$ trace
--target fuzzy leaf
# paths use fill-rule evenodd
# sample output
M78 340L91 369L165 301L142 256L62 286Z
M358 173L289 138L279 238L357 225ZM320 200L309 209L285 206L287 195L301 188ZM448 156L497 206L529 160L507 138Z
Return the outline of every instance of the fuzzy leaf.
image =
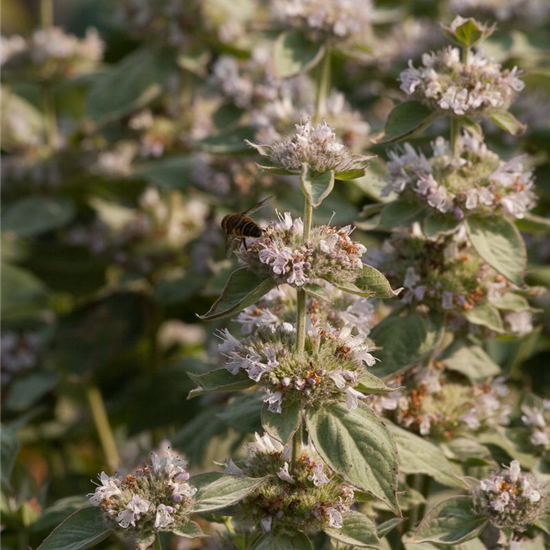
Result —
M269 533L260 537L252 546L249 550L313 550L313 547L307 536L301 533L294 535Z
M386 521L377 526L377 534L379 538L383 538L392 531L395 527L403 522L405 518L393 518Z
M253 478L242 476L229 475L216 472L210 473L200 474L191 478L190 483L198 489L194 497L195 503L193 509L194 513L206 512L221 509L235 504L247 496L266 481L268 477L258 478Z
M340 172L335 174L335 179L344 181L357 179L362 177L366 174L366 169L354 169L344 172Z
M359 379L356 389L362 392L369 394L383 394L395 392L397 388L392 388L387 386L381 379L369 372L365 372Z
M381 549L376 527L373 522L364 515L358 512L352 511L344 515L342 527L338 529L334 528L327 528L323 530L333 538L347 545L364 548Z
M143 177L153 184L166 189L175 189L182 190L186 188L192 180L194 160L193 156L189 155L181 155L179 156L172 156L150 164L143 168L138 174ZM130 216L134 215L133 211L130 211Z
M250 433L260 432L262 430L261 417L261 413L263 405L262 394L257 392L237 396L226 406L225 410L217 414L218 418L239 432Z
M149 103L161 93L164 85L176 67L173 55L167 51L143 47L126 56L107 72L97 78L87 97L87 113L95 122L116 119L143 107Z
M399 104L391 111L386 122L383 139L379 144L386 145L405 139L412 137L430 126L440 115L419 102L412 101L408 101Z
M394 228L401 225L409 225L412 221L416 221L424 210L424 205L415 202L411 203L402 199L397 200L387 204L382 211L379 225L383 228L393 229Z
M16 434L12 429L6 426L2 426L0 430L0 441L1 475L1 479L2 483L9 485L10 480L16 458L20 448L20 444Z
M535 215L530 213L526 213L522 219L517 219L515 222L516 226L520 231L528 233L537 234L546 234L550 233L550 219Z
M496 376L501 372L500 368L483 349L480 345L470 341L462 339L456 339L450 347L446 349L441 359L446 368L459 372L464 375L474 382L480 382L490 377Z
M106 526L101 510L94 507L89 507L78 511L71 515L57 527L53 531L36 550L84 550L93 547L110 535L111 529Z
M233 391L246 389L256 384L242 371L235 375L231 374L227 369L221 368L205 373L197 373L187 372L188 375L199 387L192 390L187 398L190 399L204 394L210 392L220 392Z
M454 545L477 537L488 524L487 518L476 515L472 509L473 503L470 496L456 496L445 500L439 503L427 513L416 530L410 541L415 543L430 542L446 545Z
M497 300L491 302L493 306L500 310L517 312L528 311L530 310L530 305L526 298L518 294L512 292L508 292Z
M296 432L301 424L301 407L300 403L296 402L285 406L280 414L268 411L268 404L265 403L262 409L262 426L267 433L285 445Z
M386 318L373 329L370 336L380 349L376 351L376 357L381 361L374 369L377 376L383 377L398 373L403 370L426 357L435 347L443 335L444 317L438 314L424 315L420 313L414 313L403 317L391 316Z
M255 129L251 126L244 126L237 128L224 131L196 142L199 147L212 154L232 154L249 152L248 140L254 139L255 133Z
M401 290L394 291L389 282L382 273L370 266L363 264L361 272L353 283L347 282L340 282L330 276L325 279L338 289L345 292L365 297L372 296L378 298L391 298L396 296Z
M313 283L308 283L301 288L310 296L316 299L331 303L330 297L327 291L323 286Z
M425 218L423 222L423 231L427 238L434 238L440 235L447 235L455 232L458 228L461 222L452 215L444 215L437 213L432 213Z
M211 320L221 318L235 314L256 302L276 286L275 282L272 278L262 279L244 267L232 273L221 295L206 314L197 317L203 320Z
M13 233L20 237L32 237L64 226L73 218L76 212L73 202L63 197L53 197L31 196L22 199L8 206L2 216L2 230Z
M481 124L474 120L468 117L463 116L460 121L462 126L469 132L478 140L483 141L484 136L483 131Z
M393 511L399 514L399 507L396 494L397 488L397 471L398 463L396 446L384 423L368 408L362 404L354 410L349 411L345 405L336 403L317 409L307 410L306 422L309 434L317 451L330 468L344 479L359 489L369 493L386 503Z
M443 485L450 487L463 487L461 482L457 477L461 472L457 467L450 463L441 450L433 444L409 431L400 428L392 424L388 424L388 428L392 435L396 443L398 451L400 467L400 471L409 474L415 474L420 473L428 475Z
M524 242L519 232L513 223L501 216L487 216L476 215L467 217L466 226L471 243L482 258L497 271L516 285L522 286L526 261L526 252Z
M315 174L307 163L303 163L300 178L300 184L302 191L307 198L311 205L315 208L319 207L323 201L330 193L333 190L335 181L334 171L329 171L318 174Z
M31 272L8 264L2 263L1 292L1 310L3 316L14 316L37 310L46 305L48 296L46 287L43 282L39 279Z
M191 539L207 537L202 530L199 524L193 521L189 521L185 526L179 528L172 531L175 535L185 538Z
M312 42L299 30L292 30L283 33L279 36L275 44L274 55L275 73L277 77L282 79L291 77L308 71L317 65L321 59L325 51L324 45L321 41L317 43Z
M503 332L504 328L501 316L498 309L490 303L486 303L475 307L463 313L464 317L470 322L474 324L484 326L497 332Z
M499 127L514 136L518 136L524 133L526 129L526 125L520 122L514 115L509 112L505 111L506 112L496 112L490 115L489 119Z
M474 440L464 437L458 437L451 440L446 444L449 450L453 453L454 457L464 465L469 467L476 466L483 466L488 465L497 466L494 461L488 448Z

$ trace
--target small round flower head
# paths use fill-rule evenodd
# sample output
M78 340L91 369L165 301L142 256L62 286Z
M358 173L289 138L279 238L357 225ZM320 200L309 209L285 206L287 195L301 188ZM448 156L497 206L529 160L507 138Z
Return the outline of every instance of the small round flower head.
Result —
M477 119L489 115L494 112L507 110L514 98L524 87L524 83L518 78L520 74L516 66L511 70L503 69L499 63L485 57L479 52L471 53L466 65L460 58L460 50L455 47L449 47L434 53L427 53L422 56L422 66L416 69L409 60L409 68L400 74L401 88L408 96L425 104L435 111L453 115L467 115Z
M433 438L449 440L461 435L487 430L509 423L511 410L502 400L508 393L508 389L503 380L499 378L490 383L477 384L472 386L446 379L440 369L421 367L412 370L405 375L398 376L391 386L405 386L392 394L381 396L370 396L368 401L375 411L390 418L399 425L423 436L429 436ZM437 362L439 368L444 366Z
M325 301L310 298L307 304L307 313L312 322L319 327L328 323L337 328L341 328L346 325L358 334L368 335L375 322L375 309L370 300L366 298L341 291L327 283L321 282L321 286L326 289L327 297L331 304L331 309L327 308ZM294 322L296 305L296 291L287 284L271 291L252 306L246 308L237 315L236 322L241 323L243 335L250 334L263 325L276 325L285 322L290 323Z
M336 134L328 124L324 123L313 125L309 118L296 126L297 131L295 135L285 138L270 145L256 145L249 143L252 147L256 148L261 155L267 156L274 165L290 172L300 172L304 163L308 164L313 172L320 173L331 171L338 173L364 169L370 157L353 154L350 150L337 140Z
M81 39L57 27L36 30L28 39L18 37L2 38L2 69L5 75L12 74L20 78L24 76L32 79L49 80L73 76L93 70L101 60L103 55L104 45L96 30L92 28L87 30L85 37Z
M256 239L244 250L237 252L240 261L253 271L264 276L272 277L279 284L285 283L297 288L315 280L332 278L336 280L353 282L361 272L363 264L360 257L367 251L363 245L350 239L352 227L348 226L340 228L325 225L313 227L308 242L302 243L303 225L301 218L294 219L288 212L283 215L279 214L279 221L270 224L263 232L262 236Z
M261 437L256 433L255 441L247 446L248 457L244 463L237 465L230 460L226 468L227 473L257 477L272 476L268 481L239 503L237 517L260 527L263 532L295 532L314 533L326 528L341 528L343 519L353 503L353 488L336 477L308 445L304 448L294 468L290 464L289 454L281 444L266 434Z
M296 28L304 29L313 39L339 41L345 40L365 32L365 27L370 24L374 11L371 0L272 0L272 9L275 17L280 20L283 24Z
M492 473L490 477L483 480L470 489L474 499L474 507L477 513L486 516L495 527L515 532L522 532L539 520L549 514L550 498L545 486L542 486L532 474L525 474L521 472L520 464L517 460L513 460L510 465L497 472Z
M328 326L322 329L314 329L308 333L306 340L306 354L294 354L296 334L294 327L287 323L276 327L269 325L260 326L253 335L240 341L235 338L226 329L219 335L222 340L218 350L227 358L226 367L234 376L243 371L267 393L264 399L272 413L281 413L284 407L294 402L300 402L306 406L333 401L346 401L349 410L357 408L359 400L366 396L355 389L366 367L375 365L375 359L370 352L371 348L364 335L352 336L350 327L335 329Z
M155 532L176 530L183 527L188 523L194 495L196 490L188 481L187 462L169 453L161 458L153 452L149 463L124 477L117 475L109 476L103 472L99 477L100 485L89 495L92 505L100 507L109 526L117 529L128 535L132 535L141 541L147 541Z
M538 454L548 455L550 452L550 400L546 399L539 403L527 404L523 404L521 408L521 421L530 431L529 441Z
M458 158L453 158L449 142L440 137L432 143L433 154L428 158L408 144L402 149L390 152L389 173L384 195L394 192L410 200L417 201L438 212L452 216L459 220L472 213L489 214L493 212L503 213L520 219L536 205L533 171L524 168L525 157L516 157L508 161L503 161L482 142L467 133L459 139Z

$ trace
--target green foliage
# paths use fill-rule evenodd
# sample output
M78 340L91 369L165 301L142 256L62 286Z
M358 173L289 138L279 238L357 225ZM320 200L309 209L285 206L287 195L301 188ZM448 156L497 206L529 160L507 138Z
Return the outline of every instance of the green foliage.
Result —
M276 74L279 78L288 78L308 71L317 65L323 56L326 49L321 42L317 43L310 42L303 33L297 30L292 30L281 34L278 38L275 44L274 55L275 70Z
M396 105L390 113L386 123L381 144L387 145L413 137L431 126L437 119L441 115L432 111L427 107L420 103L412 101L408 101Z

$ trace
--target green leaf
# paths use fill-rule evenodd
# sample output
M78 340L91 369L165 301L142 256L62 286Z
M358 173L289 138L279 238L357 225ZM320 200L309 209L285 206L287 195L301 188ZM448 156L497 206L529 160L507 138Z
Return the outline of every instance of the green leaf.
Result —
M281 34L278 38L275 44L274 55L275 73L277 78L288 78L308 71L318 64L325 52L325 48L322 41L315 43L309 40L302 31L296 29Z
M0 437L1 479L2 483L9 484L16 458L20 448L20 445L17 436L13 430L3 425L0 429Z
M334 187L335 180L334 171L329 171L318 174L315 174L307 163L303 163L300 178L300 184L302 191L307 198L311 205L315 208L319 207L323 201L330 193Z
M462 127L469 132L477 139L481 141L484 139L483 130L481 124L471 118L462 116L460 120Z
M337 288L345 292L365 297L388 298L395 297L401 290L394 291L385 276L377 270L369 265L363 264L362 270L353 283L347 282L340 282L332 277L326 277L327 281Z
M246 389L256 384L242 371L235 375L231 374L227 369L221 368L203 374L187 372L188 376L200 387L192 390L187 398L190 399L211 392L221 392L234 391Z
M550 219L535 215L530 213L526 213L523 218L519 219L515 221L516 226L520 231L535 234L546 234L550 233Z
M262 426L267 433L285 445L297 431L301 423L301 406L299 402L295 402L285 406L280 414L268 411L268 406L265 402L262 409Z
M500 310L518 312L526 311L530 310L530 305L527 299L520 295L513 292L508 292L497 300L492 301L491 304L495 307Z
M250 550L313 550L313 546L305 534L299 533L295 535L270 533L262 536L253 544Z
M410 541L415 543L430 542L446 545L453 545L476 538L488 524L487 519L475 514L472 508L473 504L472 498L468 496L456 496L445 500L439 503L428 512L419 525Z
M168 78L176 68L175 61L173 55L166 51L143 47L128 55L106 73L99 77L88 94L86 107L88 116L96 122L115 119L126 115L145 106L159 95Z
M514 136L518 136L524 133L527 127L526 125L521 123L514 115L507 111L505 112L496 112L491 114L488 118L500 128L513 135Z
M252 140L255 136L255 129L251 126L244 126L221 132L213 136L208 137L200 141L196 142L198 146L212 154L232 154L249 152L249 146L246 140Z
M253 478L242 476L227 475L222 473L213 472L213 473L200 474L191 478L190 483L199 490L194 497L195 503L193 509L193 513L199 513L222 509L237 503L263 484L269 478Z
M467 47L471 47L478 43L479 40L483 38L485 34L476 21L472 19L467 19L462 25L458 26L453 34L445 32L450 38L455 38L458 42L458 43Z
M363 177L366 173L366 169L354 169L344 172L339 172L335 174L335 179L344 181L353 180Z
M261 413L263 405L262 394L258 392L237 396L226 406L225 410L217 415L222 421L240 432L249 433L260 432L262 428L261 421Z
M296 173L281 168L273 165L264 164L262 165L256 163L256 165L261 171L272 174L277 175L282 175L284 176L293 175Z
M386 521L377 526L377 534L379 538L383 538L392 531L395 527L403 522L405 518L393 518Z
M99 508L89 507L78 511L71 515L52 532L36 550L84 550L94 546L109 536L111 530L105 523L102 512Z
M439 213L432 213L425 218L423 222L423 233L430 239L438 237L440 235L448 235L454 233L462 222L452 215L443 215Z
M171 532L178 536L189 539L191 539L207 537L202 530L199 524L193 521L189 521L185 526L179 528L172 531Z
M518 286L522 286L526 261L526 252L523 240L519 232L513 223L501 216L474 215L466 218L466 226L470 240L478 253L488 264L505 277Z
M501 372L500 368L483 349L481 346L471 341L463 339L456 339L445 351L443 355L440 359L448 369L458 372L466 376L473 382L480 382L490 377L496 376Z
M456 458L459 461L465 466L469 467L490 465L495 466L497 465L494 461L488 448L474 440L464 437L458 437L449 441L446 445Z
M63 197L52 197L30 196L22 199L10 205L3 214L2 219L2 230L13 233L18 236L23 237L31 237L65 226L74 216L76 211L73 202Z
M356 389L362 392L369 394L383 394L395 392L397 388L393 388L389 387L379 378L371 373L366 371L359 379Z
M348 545L357 547L366 548L381 549L376 527L373 522L364 515L358 512L351 511L344 515L341 529L329 528L323 530L333 538Z
M335 403L319 409L314 408L307 411L306 421L308 432L317 451L332 470L357 488L371 494L384 502L399 515L399 508L396 494L397 488L397 471L398 463L396 446L384 423L369 408L362 404L354 410L349 411L345 405Z
M9 394L3 406L12 411L20 411L25 410L54 388L59 378L59 374L56 372L32 372L26 375L16 378L11 384Z
M17 267L2 263L1 292L2 300L1 304L2 316L8 316L15 315L19 313L25 313L29 310L35 310L46 304L47 298L47 291L45 285L36 277L32 273Z
M384 228L392 229L398 226L405 225L409 225L412 221L416 221L425 208L422 204L415 202L412 203L402 199L397 200L387 204L382 211L379 225Z
M395 374L428 356L433 350L442 337L444 324L444 316L439 314L424 315L420 313L415 313L402 317L390 316L374 327L370 335L379 349L376 354L380 362L374 369L379 378Z
M316 299L331 303L330 297L327 291L323 286L313 283L308 283L301 288L310 296Z
M501 316L498 309L491 304L487 303L475 307L463 313L464 317L470 322L474 324L484 326L497 332L504 332L504 328Z
M82 495L78 495L60 499L43 511L38 520L31 525L30 528L32 532L38 532L46 530L51 531L51 529L62 522L69 516L75 512L91 505L88 499Z
M396 443L398 451L400 467L400 471L409 474L425 474L431 477L443 485L450 487L462 487L462 483L458 477L462 472L446 458L440 448L411 432L389 423L388 428Z
M386 145L405 139L412 137L432 125L440 115L438 112L434 112L428 107L418 102L412 101L408 101L399 104L391 111L386 122L383 139L379 144Z
M203 320L210 320L222 318L235 314L256 302L276 286L275 282L272 278L262 279L250 271L245 266L232 273L221 295L214 303L207 313L198 317Z
M190 155L169 157L150 164L139 171L137 174L143 177L149 182L162 188L183 190L188 186L191 181L193 166L193 157Z

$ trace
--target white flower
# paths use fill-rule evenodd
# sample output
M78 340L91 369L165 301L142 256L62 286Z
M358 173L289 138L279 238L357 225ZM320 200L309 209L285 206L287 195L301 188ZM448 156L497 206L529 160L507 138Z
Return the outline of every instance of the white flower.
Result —
M311 473L308 477L309 480L313 482L315 486L321 486L329 482L329 479L325 473L324 469L322 464L315 464L312 469Z
M509 472L509 476L511 481L515 483L517 482L521 473L521 470L519 461L515 460L514 460L510 463Z
M268 434L267 433L262 436L255 432L255 441L246 445L246 448L250 456L253 456L259 453L268 454L275 453L279 453L283 452L284 448L282 444Z
M521 312L510 312L505 315L505 319L510 326L510 330L516 334L521 335L529 333L533 330L533 316L531 312L527 311L523 311Z
M521 418L522 422L528 426L532 426L540 428L546 428L546 421L541 410L537 408L533 407L532 408L524 405L521 409L524 414L523 414Z
M271 531L272 523L273 518L270 516L265 516L260 522L263 532L267 533Z
M222 340L222 343L218 345L219 352L225 355L232 351L241 349L241 345L238 339L233 336L227 328L215 332L216 336Z
M497 493L500 491L500 487L503 481L503 477L493 475L489 478L485 479L480 482L480 486L483 491L488 492L492 492Z
M459 418L466 423L469 428L473 430L479 429L481 427L481 423L478 418L477 414L477 410L474 406L466 413Z
M419 281L420 281L421 277L415 273L415 270L412 266L407 268L404 281L403 284L406 288L413 289Z
M163 504L160 504L157 508L154 525L154 527L158 529L162 529L167 527L175 521L171 514L174 512L174 508Z
M291 484L295 484L296 483L294 479L292 477L289 472L289 466L288 462L285 462L283 467L278 470L277 475L281 480Z
M90 502L95 506L100 506L103 501L115 495L121 494L121 491L119 487L119 480L113 476L109 476L104 472L102 472L99 477L101 485L96 488L94 493L89 494Z
M244 471L239 467L238 467L232 459L227 459L229 460L225 460L225 464L224 473L229 475L242 476L244 475Z
M326 513L328 517L328 523L329 527L337 528L341 528L343 524L343 518L341 512L334 506L326 509Z
M278 391L270 393L262 400L268 404L268 411L279 414L282 412L282 401L283 397L282 392Z
M366 397L364 394L350 387L347 387L346 390L347 399L346 404L349 411L353 410L357 408L359 404L359 399L362 399Z
M420 434L425 436L430 434L431 426L431 421L430 417L426 414L425 414L421 416L421 421L419 426L419 430Z
M544 431L534 430L530 437L530 441L532 445L537 446L541 446L548 447L550 444L550 438L548 434Z
M523 496L529 499L530 502L535 503L540 501L541 497L540 492L534 489L526 478L522 478L522 489L523 487L522 496Z
M445 309L452 309L453 307L454 301L453 303L454 296L453 292L448 291L444 291L442 294L441 303L442 308Z
M496 500L490 502L490 506L496 511L500 512L505 511L510 501L510 497L509 493L505 491L505 492L500 493Z
M140 519L140 514L145 513L149 510L151 503L137 495L133 495L132 500L128 504L126 510L120 512L117 517L117 521L121 527L127 529L130 525L135 526L137 521Z

